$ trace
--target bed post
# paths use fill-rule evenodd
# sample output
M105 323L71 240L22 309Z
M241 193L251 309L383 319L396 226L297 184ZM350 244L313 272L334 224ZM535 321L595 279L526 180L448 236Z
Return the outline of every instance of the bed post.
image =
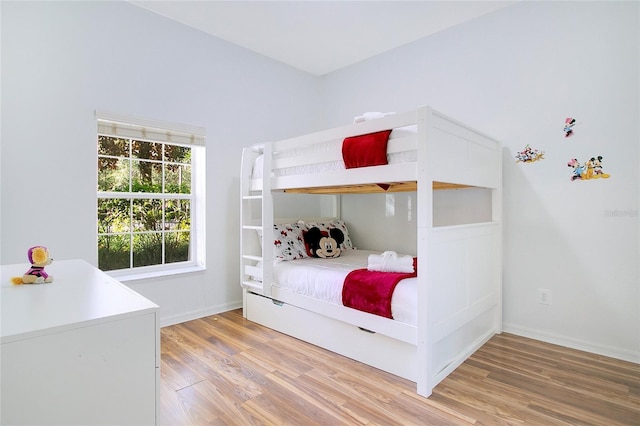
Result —
M243 282L245 275L246 255L250 252L248 247L250 239L248 226L252 225L251 210L250 206L251 198L249 190L251 175L254 159L253 151L255 147L245 147L242 151L240 178L240 236L240 281L243 291L243 315L246 319L247 311L246 294L247 290Z
M273 234L274 219L273 210L273 200L271 175L272 165L272 144L265 144L264 152L262 198L261 224L262 230L262 293L265 296L270 297L273 280L273 261L274 257Z
M497 306L495 314L495 327L496 333L502 333L503 327L502 291L503 284L502 280L503 256L503 244L502 231L503 227L502 214L503 209L502 200L502 143L497 143L497 153L498 175L496 185L492 192L492 221L498 224L497 240L495 270L497 293Z
M432 129L431 123L432 111L430 107L422 106L417 109L417 162L418 166L417 175L418 187L417 196L417 230L418 286L417 344L416 358L417 362L417 393L427 398L431 393L434 381L433 360L433 338L429 332L431 312L429 303L431 299L428 294L432 293L430 276L423 271L428 271L430 254L429 243L429 236L433 223L433 177L431 172L433 169L430 164L431 159Z

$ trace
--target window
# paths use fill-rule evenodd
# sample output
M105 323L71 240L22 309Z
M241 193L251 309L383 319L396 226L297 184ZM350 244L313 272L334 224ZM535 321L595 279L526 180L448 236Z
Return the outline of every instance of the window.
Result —
M112 271L116 275L163 273L204 266L204 222L204 129L128 117L97 113L98 123L97 143L98 147L97 226L98 267L104 271Z

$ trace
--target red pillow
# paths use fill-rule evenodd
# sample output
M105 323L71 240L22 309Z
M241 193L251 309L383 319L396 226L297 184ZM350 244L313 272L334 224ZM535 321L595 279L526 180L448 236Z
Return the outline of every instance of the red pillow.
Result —
M342 153L346 169L370 166L383 165L387 165L387 143L391 130L385 130L383 131L345 138L342 145Z

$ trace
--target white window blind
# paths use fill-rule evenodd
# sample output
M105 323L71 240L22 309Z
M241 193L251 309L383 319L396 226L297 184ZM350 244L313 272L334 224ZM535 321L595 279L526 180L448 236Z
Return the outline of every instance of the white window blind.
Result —
M98 133L109 136L142 140L146 140L176 144L196 146L205 146L205 129L201 127L160 121L112 113L95 111L98 127Z

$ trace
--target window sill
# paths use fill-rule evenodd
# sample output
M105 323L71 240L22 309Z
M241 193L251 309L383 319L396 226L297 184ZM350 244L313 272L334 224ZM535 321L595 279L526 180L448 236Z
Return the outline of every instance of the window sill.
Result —
M108 275L120 282L128 282L168 276L192 273L206 270L206 267L201 265L194 266L188 266L173 268L140 272L133 272L129 271L123 272L106 272Z

